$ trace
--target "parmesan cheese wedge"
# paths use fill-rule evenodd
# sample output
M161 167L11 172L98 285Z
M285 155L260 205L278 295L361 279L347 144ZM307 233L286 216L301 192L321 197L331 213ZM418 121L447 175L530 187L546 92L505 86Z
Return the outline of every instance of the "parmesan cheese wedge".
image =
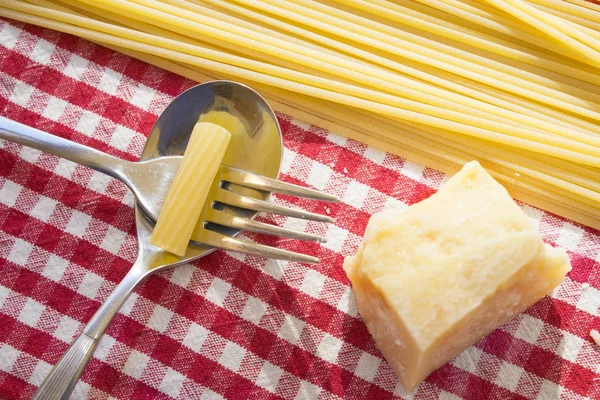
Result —
M501 185L494 180L477 162L470 162L430 198L403 211L377 214L371 218L357 255L345 259L344 268L353 286L360 312L377 345L407 391L411 391L433 371L547 294L561 282L571 267L565 251L545 245L538 231Z

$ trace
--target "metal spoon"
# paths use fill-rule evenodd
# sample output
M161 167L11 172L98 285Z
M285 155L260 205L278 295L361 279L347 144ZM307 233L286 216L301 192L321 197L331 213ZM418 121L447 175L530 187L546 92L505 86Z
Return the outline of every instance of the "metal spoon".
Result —
M260 95L244 85L226 81L217 81L200 85L190 89L175 99L162 114L154 126L139 160L149 162L160 157L182 155L193 127L201 115L213 111L224 111L238 117L247 128L246 135L232 138L232 153L226 156L230 165L268 177L276 178L279 172L282 154L282 142L278 123L272 110ZM68 399L109 324L134 288L148 276L157 271L191 261L212 252L214 248L190 242L184 257L179 257L150 245L149 240L154 221L136 203L135 210L138 241L138 257L128 273L94 315L81 333L54 367L34 395L33 399ZM255 197L266 199L267 193L245 188L239 188ZM229 211L251 218L257 212L233 208ZM64 145L59 155L71 159L79 157L69 153L69 149ZM140 183L155 188L166 184L161 180ZM123 169L132 167L123 161ZM258 149L262 152L259 156L254 152ZM110 162L122 162L111 158ZM100 157L110 157L100 153Z

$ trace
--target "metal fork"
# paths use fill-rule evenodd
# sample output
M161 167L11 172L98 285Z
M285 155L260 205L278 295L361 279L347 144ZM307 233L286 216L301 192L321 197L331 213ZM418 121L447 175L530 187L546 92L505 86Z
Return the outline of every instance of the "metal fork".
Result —
M150 275L158 271L198 259L219 248L274 258L306 262L317 262L316 258L263 245L233 237L242 229L297 238L304 240L324 240L318 236L289 230L252 220L258 211L328 222L332 221L330 217L279 206L266 201L271 192L323 200L336 201L337 197L275 180L280 167L282 146L279 128L275 116L262 97L244 85L225 81L214 81L191 88L175 99L159 118L143 150L140 162L134 163L125 161L75 143L26 127L25 138L15 129L4 129L0 123L0 137L35 147L86 165L125 181L135 187L136 180L146 189L165 185L166 171L176 171L192 127L201 115L217 110L237 115L247 128L240 147L231 160L237 164L232 167L223 166L213 184L209 196L210 202L204 205L200 219L206 223L200 243L190 242L184 256L179 257L149 244L154 222L147 212L142 209L137 192L135 210L138 245L138 256L128 273L104 302L51 371L34 395L33 400L68 399L108 326L132 291ZM251 151L253 142L261 152L261 158ZM247 173L246 168L258 173ZM14 122L8 126L14 128Z
M191 129L199 117L197 105L211 97L214 101L202 111L205 116L216 110L236 113L243 132L235 132L230 146L234 151L228 154L229 162L244 167L272 172L279 169L282 149L280 129L276 118L262 97L244 85L225 81L215 81L192 88L177 97L165 110L156 123L148 139L141 160L137 162L126 161L80 144L30 127L0 116L0 138L38 149L89 167L118 179L127 185L133 193L137 203L153 221L157 220L171 182L179 166ZM323 222L334 222L331 217L281 206L265 201L271 192L325 201L340 201L335 196L284 182L223 164L214 182L209 196L210 204L205 205L199 220L205 221L204 228L195 239L198 243L217 248L272 258L311 263L317 263L319 258L274 248L233 237L241 230L288 237L294 239L324 242L324 238L315 235L294 231L253 220L257 212L269 213ZM230 98L226 99L215 95L223 90ZM254 154L257 148L265 154ZM267 161L258 162L258 158L263 158Z
M244 240L220 233L213 225L290 238L324 243L327 239L317 235L286 229L278 226L260 222L228 212L230 207L235 207L239 210L249 210L323 222L334 222L333 218L324 215L286 207L254 198L246 194L239 194L240 188L247 188L266 193L276 193L324 201L335 202L340 200L332 195L250 173L227 166L222 166L218 175L219 182L212 206L204 210L200 218L205 222L199 242L222 249L271 258L310 263L319 263L318 258L259 244L248 240Z

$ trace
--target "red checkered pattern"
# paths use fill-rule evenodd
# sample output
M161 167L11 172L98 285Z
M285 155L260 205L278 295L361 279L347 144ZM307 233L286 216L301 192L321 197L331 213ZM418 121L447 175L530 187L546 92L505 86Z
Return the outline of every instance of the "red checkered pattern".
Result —
M253 241L321 256L322 264L310 266L218 251L194 263L154 275L134 293L109 328L73 395L73 399L168 399L388 399L600 399L599 350L589 337L590 329L599 329L600 283L600 237L598 232L523 205L548 241L568 249L574 269L556 291L431 375L412 395L404 392L375 346L357 312L354 296L341 266L344 256L355 253L371 213L405 207L431 195L446 178L443 174L279 114L285 145L282 179L339 195L344 203L327 204L279 196L275 201L334 216L337 222L331 226L283 217L268 217L270 221L292 229L326 235L328 242L322 245L260 235L248 235ZM135 259L136 245L132 196L121 183L91 170L23 146L0 141L0 399L28 399ZM0 114L15 120L129 160L136 160L154 121L171 99L195 83L78 38L7 20L0 20Z

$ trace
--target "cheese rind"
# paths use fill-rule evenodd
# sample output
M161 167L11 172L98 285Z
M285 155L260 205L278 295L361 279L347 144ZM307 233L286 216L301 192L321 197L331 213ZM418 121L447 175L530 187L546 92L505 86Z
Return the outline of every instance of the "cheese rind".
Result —
M527 308L547 294L562 281L570 266L565 251L545 245L536 229L504 189L476 161L467 164L434 195L402 212L376 214L370 220L357 255L346 259L344 267L355 291L359 310L379 348L397 374L405 389L411 390L433 371L502 324Z

